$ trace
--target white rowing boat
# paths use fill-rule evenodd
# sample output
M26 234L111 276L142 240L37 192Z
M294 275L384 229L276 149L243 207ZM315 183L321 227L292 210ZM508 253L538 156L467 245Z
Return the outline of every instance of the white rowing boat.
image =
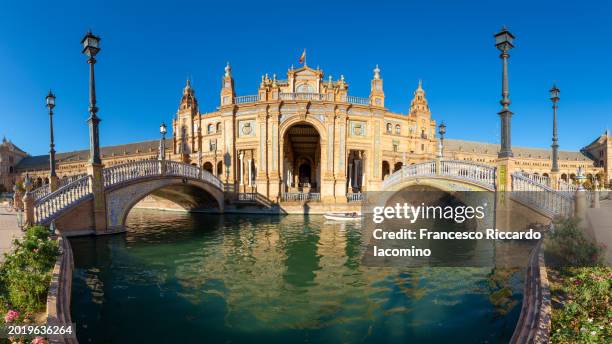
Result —
M364 217L359 213L355 212L351 213L334 213L330 212L324 214L324 217L329 220L342 221L358 221L362 219Z

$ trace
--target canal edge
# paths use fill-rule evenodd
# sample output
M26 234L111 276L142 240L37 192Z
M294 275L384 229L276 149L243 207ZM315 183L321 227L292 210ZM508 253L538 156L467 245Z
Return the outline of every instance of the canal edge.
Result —
M548 343L549 341L551 326L551 315L552 311L550 290L542 245L543 241L541 239L532 252L530 257L525 279L523 303L518 321L509 344L536 343Z
M70 309L71 299L72 278L74 266L73 253L69 240L62 236L58 236L58 242L60 251L53 269L52 276L47 297L47 303L46 307L47 315L47 325L53 325L66 326L72 324ZM72 328L74 338L58 337L49 337L49 343L74 344L78 344L76 337L76 329Z

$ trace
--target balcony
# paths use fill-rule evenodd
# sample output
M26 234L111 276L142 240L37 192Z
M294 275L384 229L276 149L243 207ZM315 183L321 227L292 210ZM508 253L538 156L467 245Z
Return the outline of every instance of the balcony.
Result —
M325 93L280 93L280 100L287 101L334 101L334 95ZM259 95L247 95L245 96L239 96L234 98L234 104L241 104L254 103L260 101ZM366 106L370 104L370 99L361 97L351 96L346 96L345 101L350 104L361 105L366 105Z

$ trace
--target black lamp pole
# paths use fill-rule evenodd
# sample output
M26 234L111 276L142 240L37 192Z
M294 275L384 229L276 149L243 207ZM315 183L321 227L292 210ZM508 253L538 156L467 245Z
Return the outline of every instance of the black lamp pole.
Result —
M87 61L90 67L89 70L89 111L90 115L88 119L90 142L90 163L95 164L101 164L99 141L99 124L100 120L97 116L98 109L96 105L95 79L94 68L96 61L95 56L100 50L99 46L100 38L94 35L89 31L82 40L83 48L82 52L89 57Z

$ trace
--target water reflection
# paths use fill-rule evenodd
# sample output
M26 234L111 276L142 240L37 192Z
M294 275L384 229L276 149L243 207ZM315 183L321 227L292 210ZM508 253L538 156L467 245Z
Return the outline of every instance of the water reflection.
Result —
M77 322L79 341L93 343L176 342L206 338L207 342L349 342L412 341L422 343L445 343L460 338L470 343L505 342L510 337L519 312L522 287L520 274L512 272L500 276L489 268L425 268L365 267L360 263L364 248L360 224L326 223L321 216L214 216L135 210L128 220L130 231L124 235L72 239L75 261L72 309L73 320ZM491 300L491 294L507 287L511 295L503 313Z

